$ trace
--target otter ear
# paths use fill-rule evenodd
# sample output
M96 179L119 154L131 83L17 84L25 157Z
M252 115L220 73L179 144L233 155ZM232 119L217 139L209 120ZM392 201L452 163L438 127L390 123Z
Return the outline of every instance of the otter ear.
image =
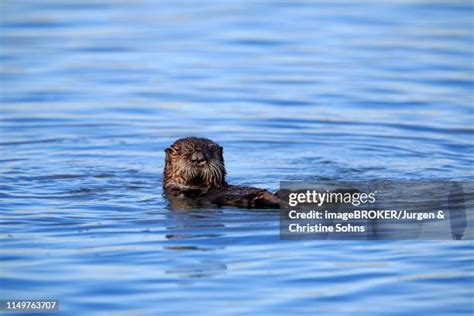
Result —
M224 161L223 152L223 148L222 146L218 146L218 152L221 160Z
M165 161L167 162L171 162L171 155L173 151L170 147L168 148L166 148L165 151L165 156L166 154Z

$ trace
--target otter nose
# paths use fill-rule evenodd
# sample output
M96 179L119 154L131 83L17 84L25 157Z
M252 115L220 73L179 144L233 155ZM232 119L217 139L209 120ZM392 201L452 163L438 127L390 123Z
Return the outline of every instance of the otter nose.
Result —
M197 152L193 153L191 157L191 161L196 162L202 162L206 160L206 159L205 155L201 152Z

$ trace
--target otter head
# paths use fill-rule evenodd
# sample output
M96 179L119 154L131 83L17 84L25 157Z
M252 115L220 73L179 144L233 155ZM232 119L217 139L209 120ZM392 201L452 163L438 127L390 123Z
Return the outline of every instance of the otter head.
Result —
M166 153L164 175L164 187L171 185L176 185L186 187L194 187L207 189L225 184L225 171L223 155L223 148L216 143L206 138L201 138L189 137L176 140L170 147L165 150Z

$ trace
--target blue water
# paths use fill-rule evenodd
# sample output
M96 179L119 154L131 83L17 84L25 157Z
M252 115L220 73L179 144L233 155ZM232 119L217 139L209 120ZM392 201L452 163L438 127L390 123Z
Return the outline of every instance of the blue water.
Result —
M227 208L184 211L169 209L161 188L164 149L178 137L193 135L208 137L223 145L230 183L277 189L280 180L444 179L469 181L474 179L473 34L473 3L469 1L190 1L55 1L5 0L0 3L0 79L1 87L0 138L0 298L59 299L62 314L186 315L201 314L231 315L284 314L473 314L474 255L472 241L429 242L413 241L280 241L278 233L278 212Z

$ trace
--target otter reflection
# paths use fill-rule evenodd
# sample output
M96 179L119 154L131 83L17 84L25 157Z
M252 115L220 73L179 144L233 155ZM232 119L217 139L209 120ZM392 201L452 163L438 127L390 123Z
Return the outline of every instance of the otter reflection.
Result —
M171 223L170 225L166 225L166 243L163 247L167 254L166 259L173 264L164 269L166 274L173 275L181 279L185 279L210 278L227 272L227 266L220 255L225 249L225 245L220 241L225 239L225 225L218 219L222 212L216 208L207 210L196 210L192 212L176 210L167 213Z

